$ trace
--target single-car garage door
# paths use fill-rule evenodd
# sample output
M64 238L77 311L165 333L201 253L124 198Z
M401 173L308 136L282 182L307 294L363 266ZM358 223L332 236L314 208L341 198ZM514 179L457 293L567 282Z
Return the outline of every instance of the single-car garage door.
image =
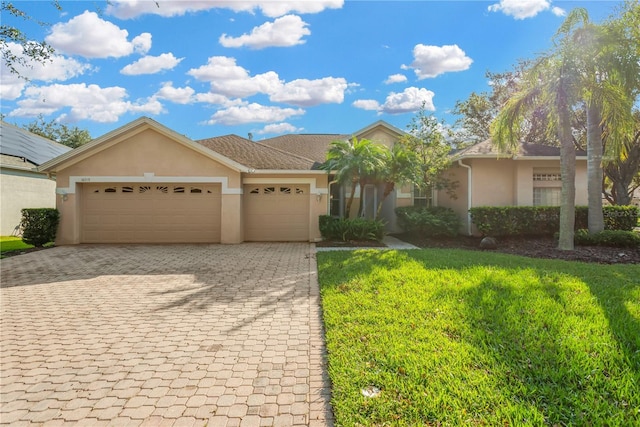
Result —
M199 242L214 243L220 242L221 212L221 185L179 184L163 184L83 184L81 222L81 239L83 243L195 243Z
M244 185L245 241L309 241L309 185L285 184L275 185Z

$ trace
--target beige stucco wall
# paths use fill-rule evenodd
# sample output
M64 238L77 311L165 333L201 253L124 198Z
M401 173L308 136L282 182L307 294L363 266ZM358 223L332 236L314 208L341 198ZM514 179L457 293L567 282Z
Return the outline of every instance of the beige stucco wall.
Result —
M55 192L56 182L49 179L44 175L27 172L22 172L3 168L0 174L0 235L7 236L12 235L16 227L20 224L21 218L21 209L26 208L52 208L56 207Z
M471 207L488 206L533 206L533 170L547 172L560 172L560 161L555 159L543 160L521 160L488 158L486 159L465 159L462 163L471 166L472 182ZM456 193L457 199L450 198L444 191L439 191L437 197L438 205L448 207L454 210L464 222L464 233L468 232L468 218L469 201L467 168L461 167L458 163L454 163L446 173L459 184ZM587 205L587 179L586 160L578 159L576 163L576 176L575 180L576 190L575 205Z
M360 139L368 139L374 142L383 144L390 148L391 148L398 139L398 135L395 133L381 126L369 130L356 136Z
M147 129L132 135L124 135L112 141L106 141L93 151L83 154L80 161L67 165L61 165L62 169L57 171L58 192L66 192L57 196L57 206L61 213L61 221L56 243L60 245L67 244L75 244L80 242L80 207L82 203L82 185L73 185L70 177L79 182L108 182L132 180L139 182L170 182L176 177L182 182L189 182L189 178L193 178L195 183L200 178L218 178L226 180L222 193L221 243L238 243L242 241L241 218L239 211L241 204L241 173L230 168L152 129Z

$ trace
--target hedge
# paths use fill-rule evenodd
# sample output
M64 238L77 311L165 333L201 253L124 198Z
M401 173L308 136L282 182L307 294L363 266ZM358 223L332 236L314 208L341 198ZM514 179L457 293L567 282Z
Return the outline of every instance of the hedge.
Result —
M26 208L21 211L22 215L21 226L23 230L22 241L26 243L37 247L41 247L47 243L55 241L59 219L59 213L57 209L49 208Z
M371 220L363 218L338 218L327 215L321 215L319 218L319 226L322 237L326 240L339 240L343 241L364 240L370 240L381 241L384 235L384 230L385 226L383 222L379 220Z
M405 232L414 233L429 237L456 236L459 232L461 225L461 220L453 210L445 207L423 207L409 206L407 207L400 207L395 209L397 217L398 224Z
M469 210L473 223L483 235L497 236L517 236L552 235L559 230L559 207L545 207L521 206L519 207L474 207ZM636 224L638 216L638 209L633 206L604 206L603 211L605 222L605 230L620 230L631 231ZM588 229L588 208L584 206L576 206L575 230Z

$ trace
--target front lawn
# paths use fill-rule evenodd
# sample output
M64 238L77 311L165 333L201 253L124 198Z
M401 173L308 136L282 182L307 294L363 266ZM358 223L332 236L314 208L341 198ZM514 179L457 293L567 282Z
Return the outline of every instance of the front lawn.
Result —
M603 265L527 258L510 255L459 250L427 249L411 251L322 252L317 254L332 390L332 404L337 426L440 425L640 425L640 265Z
M0 253L2 253L33 248L33 246L27 244L22 241L21 237L7 236L0 236Z

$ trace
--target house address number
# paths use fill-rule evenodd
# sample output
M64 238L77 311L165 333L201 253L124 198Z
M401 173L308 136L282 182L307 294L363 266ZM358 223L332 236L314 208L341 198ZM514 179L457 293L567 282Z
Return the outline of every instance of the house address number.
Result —
M91 180L91 178L85 177L84 177L79 180L82 182L90 182Z

